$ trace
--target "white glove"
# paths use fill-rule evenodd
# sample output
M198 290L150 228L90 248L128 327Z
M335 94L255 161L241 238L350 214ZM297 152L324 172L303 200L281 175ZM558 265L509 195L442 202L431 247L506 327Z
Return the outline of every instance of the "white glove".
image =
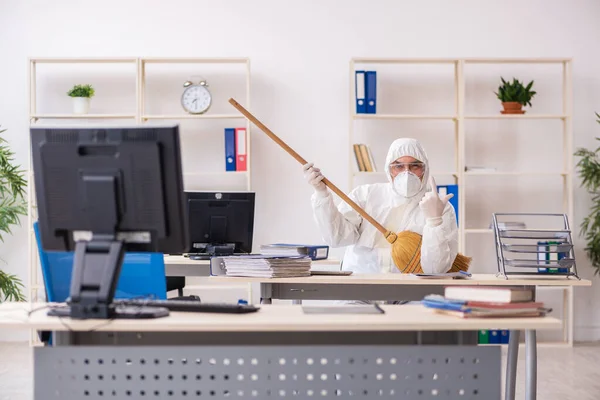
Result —
M426 192L425 196L420 200L419 206L426 218L426 223L430 226L439 226L442 222L442 214L448 202L453 196L453 194L449 194L442 197L439 196L436 183L432 175L429 181L432 191L430 192Z
M328 193L326 185L321 181L325 178L320 171L320 169L315 167L313 163L306 163L303 167L304 176L308 183L313 186L316 193L323 196Z

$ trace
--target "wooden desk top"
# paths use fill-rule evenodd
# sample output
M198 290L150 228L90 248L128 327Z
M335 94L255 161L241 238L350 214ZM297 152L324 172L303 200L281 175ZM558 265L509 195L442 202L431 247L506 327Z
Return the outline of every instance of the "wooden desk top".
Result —
M210 266L210 260L192 260L188 257L171 255L165 255L164 257L165 265L183 265L206 266Z
M492 286L581 286L591 286L590 280L572 278L543 276L530 277L516 276L506 279L497 277L493 274L475 274L469 279L423 279L407 274L392 273L388 274L355 274L348 276L326 276L322 275L297 278L256 278L244 277L210 276L209 281L230 282L268 283L277 284L281 283L290 284L339 284L356 285L360 284L377 285L413 285L442 286L459 285L477 286L481 285Z
M74 320L47 316L47 303L2 303L0 307L0 329L29 329L65 331L69 329L77 331L133 331L214 332L252 332L339 331L403 331L509 329L561 329L561 321L552 317L528 318L463 319L452 316L437 314L420 305L384 306L385 314L320 314L304 314L301 306L287 305L263 305L258 312L247 314L224 314L172 312L169 317L147 320ZM36 310L29 317L28 310Z

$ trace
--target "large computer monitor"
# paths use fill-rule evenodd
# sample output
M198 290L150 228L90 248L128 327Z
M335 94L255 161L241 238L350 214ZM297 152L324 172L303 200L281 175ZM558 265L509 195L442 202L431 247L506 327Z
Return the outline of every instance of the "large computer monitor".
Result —
M55 315L68 315L74 318L106 318L127 317L126 313L119 314L112 303L125 251L180 252L186 247L188 232L182 174L178 127L87 127L83 128L31 127L32 155L41 240L44 250L75 251L68 309L55 310ZM152 317L152 310L140 310L139 318L146 312Z
M255 193L251 192L194 192L186 191L187 209L190 233L187 252L199 256L228 255L238 253L251 253L252 249L255 201Z

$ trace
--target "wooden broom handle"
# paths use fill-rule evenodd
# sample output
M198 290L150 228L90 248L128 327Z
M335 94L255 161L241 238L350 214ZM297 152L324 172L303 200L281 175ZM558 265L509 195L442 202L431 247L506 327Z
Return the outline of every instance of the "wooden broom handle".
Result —
M275 134L234 99L230 97L229 102L249 120L258 127L289 154L294 158L302 165L307 164L307 161L302 157ZM383 234L387 236L391 232L387 230L342 191L326 178L321 181L364 218Z

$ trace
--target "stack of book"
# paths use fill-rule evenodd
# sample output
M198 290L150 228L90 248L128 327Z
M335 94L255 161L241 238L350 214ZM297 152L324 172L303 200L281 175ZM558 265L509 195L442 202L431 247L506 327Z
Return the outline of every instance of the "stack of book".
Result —
M304 256L280 256L258 255L239 255L237 256L223 257L222 260L224 264L227 276L248 277L273 278L302 277L310 276L311 258Z
M545 308L543 303L534 301L534 293L531 289L519 287L491 287L454 286L445 288L444 296L434 295L427 296L423 299L422 304L438 313L452 315L464 318L535 317L546 315L550 310Z

